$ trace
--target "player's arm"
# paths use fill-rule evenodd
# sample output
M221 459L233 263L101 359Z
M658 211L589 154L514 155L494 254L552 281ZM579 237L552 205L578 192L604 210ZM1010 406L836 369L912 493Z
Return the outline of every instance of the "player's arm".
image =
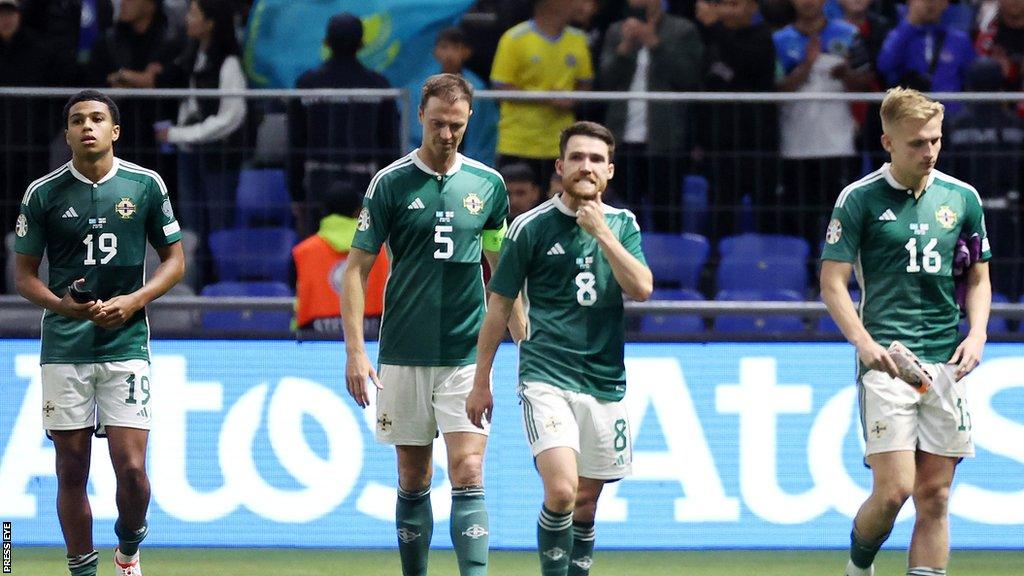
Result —
M595 201L582 201L577 212L577 223L596 239L609 263L615 278L625 294L635 301L646 301L653 291L653 275L649 268L627 250L608 226L600 204Z
M477 361L473 388L467 399L466 410L470 421L476 426L482 428L484 417L490 422L493 408L493 400L490 384L490 377L496 352L503 337L516 301L500 294L491 293L488 302L488 308L477 342Z
M873 340L860 319L847 288L853 265L847 262L832 260L823 260L820 275L821 296L830 314L846 338L856 349L861 362L872 369L884 371L894 378L898 376L898 368L883 346Z
M968 334L958 347L948 362L956 365L955 378L959 380L973 370L981 360L984 346L987 340L987 325L990 313L991 303L991 288L988 262L979 261L968 267L967 288L965 305L970 329Z
M365 292L369 274L377 257L377 253L372 253L352 246L348 256L342 282L341 314L346 348L346 380L349 393L360 407L364 408L370 403L366 387L368 377L379 390L381 386L377 374L366 353L363 326L365 310Z
M164 294L185 276L185 259L181 240L172 244L154 247L161 261L150 279L138 290L129 294L117 296L103 302L94 321L103 328L113 329L122 325L147 304Z
M507 324L509 332L515 342L520 342L526 337L526 317L521 297L517 297L514 301L509 320ZM493 276L497 269L500 253L496 251L483 250Z
M82 320L92 320L94 316L99 310L101 302L95 300L84 303L77 303L67 293L62 297L56 296L38 276L38 271L41 261L41 257L17 252L15 262L15 282L18 293L25 298L36 305L61 315Z

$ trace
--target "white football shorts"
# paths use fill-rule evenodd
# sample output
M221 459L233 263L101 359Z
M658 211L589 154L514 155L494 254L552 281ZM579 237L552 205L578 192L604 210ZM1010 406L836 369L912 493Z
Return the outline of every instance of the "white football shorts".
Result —
M144 360L136 359L123 361L77 364L45 364L41 365L42 385L42 419L45 430L73 430L93 428L97 436L105 436L105 426L118 426L150 430L153 405L150 382L150 363Z
M490 425L485 420L483 429L475 427L466 415L466 400L472 388L475 372L475 364L465 366L449 367L381 365L378 376L383 389L377 391L377 417L375 435L378 441L386 444L424 446L431 444L438 433L469 432L488 435Z

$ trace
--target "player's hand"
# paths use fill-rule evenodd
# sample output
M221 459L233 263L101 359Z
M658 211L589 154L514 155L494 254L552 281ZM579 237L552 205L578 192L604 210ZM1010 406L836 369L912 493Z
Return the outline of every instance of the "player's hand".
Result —
M576 215L578 225L594 237L598 236L609 229L606 222L600 203L595 200L584 200L580 202Z
M491 421L493 408L493 397L490 387L486 385L475 385L467 398L466 407L467 416L474 425L479 428L483 428L483 420Z
M103 301L95 300L83 303L79 303L73 300L69 294L65 294L62 298L59 305L55 311L59 314L64 316L81 320L91 320L99 311Z
M804 62L810 64L814 63L817 59L821 52L821 41L820 36L814 36L807 42Z
M984 334L973 336L969 334L959 345L950 359L948 363L956 366L954 377L958 381L971 372L980 362L982 357L983 349L987 339Z
M871 340L857 347L858 357L863 364L871 369L885 372L893 378L899 378L899 370L895 362L890 356L886 348Z
M99 308L92 318L93 322L106 329L114 329L120 327L138 311L142 306L138 299L129 294L129 295L116 296L105 302L100 303Z
M348 391L357 404L363 408L369 405L370 399L367 389L367 380L371 381L378 390L383 389L377 374L365 352L349 353L346 365L346 379Z

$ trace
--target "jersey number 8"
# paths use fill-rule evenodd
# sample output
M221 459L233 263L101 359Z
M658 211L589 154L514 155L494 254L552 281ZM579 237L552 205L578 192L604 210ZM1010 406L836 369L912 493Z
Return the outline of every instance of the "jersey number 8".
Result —
M576 296L578 303L583 306L592 306L596 301L598 296L595 288L596 280L595 276L592 272L584 271L576 275L575 279L575 283L577 287Z

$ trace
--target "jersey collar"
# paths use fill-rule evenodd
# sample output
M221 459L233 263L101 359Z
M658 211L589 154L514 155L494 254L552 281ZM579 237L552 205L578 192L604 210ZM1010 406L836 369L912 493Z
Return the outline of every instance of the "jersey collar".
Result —
M910 191L908 188L897 181L892 174L891 169L891 163L884 163L881 169L883 175L887 183L893 188L902 192ZM933 169L928 178L924 189L925 191L933 184L935 177L935 170Z
M94 184L102 184L111 179L115 176L120 167L120 158L114 157L110 171ZM68 165L73 176L80 181L89 185L93 185L93 182L74 167L73 161L69 161Z
M419 156L418 153L419 148L416 148L411 154L414 165L422 171L432 177L441 175L435 171L424 163ZM443 176L451 176L458 172L461 168L463 163L463 156L457 152L455 161L449 170Z
M561 198L561 194L553 196L551 200L554 206L563 214L574 218L576 217L576 212L567 207ZM602 213L608 214L612 212L612 208L602 202L601 205Z

